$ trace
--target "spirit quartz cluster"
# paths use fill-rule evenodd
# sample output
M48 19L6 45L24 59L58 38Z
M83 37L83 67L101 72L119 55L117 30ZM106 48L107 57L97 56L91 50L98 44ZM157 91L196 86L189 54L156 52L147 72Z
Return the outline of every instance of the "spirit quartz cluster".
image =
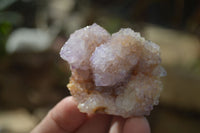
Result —
M118 32L111 35L104 28L94 23L93 25L83 28L74 32L62 48L60 52L61 57L69 63L72 74L70 78L70 82L67 86L72 94L78 102L78 107L81 112L91 113L95 113L97 112L121 116L125 118L135 116L148 115L153 108L153 105L157 105L161 90L162 90L162 82L160 81L160 77L165 76L166 72L162 66L160 66L161 60L158 45L141 37L139 33L135 32L129 28L122 29Z

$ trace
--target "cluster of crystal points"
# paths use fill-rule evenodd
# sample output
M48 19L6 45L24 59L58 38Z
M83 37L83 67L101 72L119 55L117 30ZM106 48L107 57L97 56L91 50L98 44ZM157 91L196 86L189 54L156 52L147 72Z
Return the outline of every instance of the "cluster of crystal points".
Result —
M132 116L148 115L153 108L153 105L157 105L159 96L162 89L162 84L159 78L166 75L166 71L160 65L161 62L159 50L159 46L152 42L145 40L139 33L135 32L129 28L122 29L118 32L111 35L104 29L96 24L94 24L78 30L71 34L69 39L62 48L60 53L61 57L69 63L72 74L68 88L79 104L78 107L81 112L93 113L98 112L121 116L126 118Z

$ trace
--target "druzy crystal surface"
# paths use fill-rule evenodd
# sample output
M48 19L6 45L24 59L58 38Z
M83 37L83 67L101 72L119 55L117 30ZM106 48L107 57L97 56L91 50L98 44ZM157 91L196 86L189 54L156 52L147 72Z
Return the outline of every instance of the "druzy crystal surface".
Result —
M153 106L158 104L160 93L162 89L162 82L160 81L160 77L165 76L166 72L160 64L161 63L160 54L160 47L155 43L146 40L138 33L129 28L122 29L118 32L111 35L103 28L96 24L78 30L71 34L67 42L65 43L60 52L61 57L69 63L72 74L68 87L72 95L74 96L78 103L78 107L81 112L91 113L95 113L97 112L121 116L126 118L128 117L135 116L148 115L153 108Z

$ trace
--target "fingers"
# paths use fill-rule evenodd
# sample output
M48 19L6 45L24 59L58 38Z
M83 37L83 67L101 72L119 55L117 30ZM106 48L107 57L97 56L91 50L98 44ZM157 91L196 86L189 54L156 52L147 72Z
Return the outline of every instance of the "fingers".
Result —
M120 118L122 117L116 117L118 116L113 117L112 124L111 122L112 116L107 115L99 114L92 115L88 117L86 114L80 112L77 108L77 104L73 99L72 97L68 97L64 99L53 108L43 120L31 133L70 133L74 132L81 133L107 133L109 130L109 133L150 133L150 129L149 125L147 121L144 117L134 117L126 119ZM110 126L110 131L109 129Z
M125 123L125 119L121 117L117 116L114 116L112 122L111 121L111 126L109 132L110 133L122 133L124 124Z
M124 133L150 133L150 128L148 122L145 117L131 117L133 118L128 118L125 123L124 125L123 132Z
M111 120L112 118L112 116L101 114L94 114L96 115L89 116L89 119L84 123L85 124L81 126L83 127L80 127L76 133L107 133L109 129Z
M83 124L83 123L87 118L86 114L82 113L81 114L77 108L77 105L73 98L72 97L68 97L64 99L53 108L44 119L32 132L33 133L69 133L73 132Z

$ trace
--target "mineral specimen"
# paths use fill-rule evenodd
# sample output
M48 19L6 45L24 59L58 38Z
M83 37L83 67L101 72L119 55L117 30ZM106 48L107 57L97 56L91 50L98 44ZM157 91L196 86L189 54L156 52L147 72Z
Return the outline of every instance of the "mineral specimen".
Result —
M153 108L153 105L157 105L161 90L162 90L162 82L160 81L160 77L165 76L166 72L160 64L161 62L159 50L159 46L153 42L147 41L136 32L129 28L122 29L118 32L111 35L104 29L96 24L91 25L76 31L70 36L69 40L65 43L60 52L61 57L69 63L72 74L68 87L72 95L74 96L78 103L78 107L81 112L91 113L95 113L97 112L121 116L125 118L135 116L148 115Z

